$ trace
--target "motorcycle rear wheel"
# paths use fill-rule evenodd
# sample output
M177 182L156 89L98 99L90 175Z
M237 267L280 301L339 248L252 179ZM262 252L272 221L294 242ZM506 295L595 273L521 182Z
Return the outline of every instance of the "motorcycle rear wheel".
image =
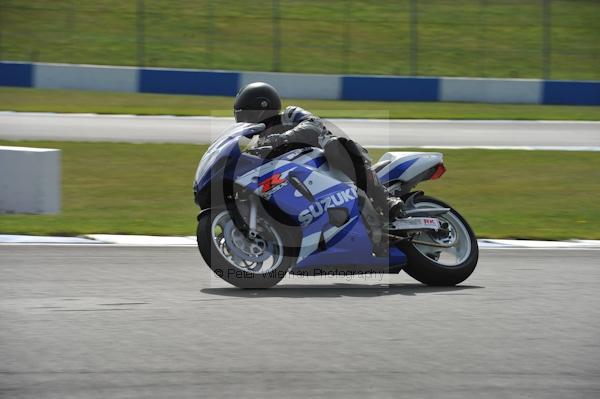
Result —
M449 249L450 259L444 258L443 248L410 242L402 243L400 247L408 257L408 262L402 270L423 284L437 286L454 286L464 281L473 273L478 261L478 245L474 232L465 219L454 209L442 201L428 196L422 196L415 200L415 206L451 208L447 215L438 217L448 223L451 234L443 239L433 236L429 233L421 233L421 237L415 237L416 241L442 244L454 240L455 246Z

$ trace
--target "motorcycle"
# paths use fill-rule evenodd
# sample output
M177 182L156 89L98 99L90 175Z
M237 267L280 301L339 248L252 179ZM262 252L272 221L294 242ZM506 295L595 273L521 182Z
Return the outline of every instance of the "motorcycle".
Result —
M206 263L216 275L233 285L242 288L269 288L282 280L287 273L301 275L372 273L398 273L402 270L423 284L449 286L459 284L471 275L478 262L478 245L473 231L465 219L448 204L414 189L421 181L439 179L446 172L442 154L431 152L387 152L371 167L390 195L402 198L406 204L402 217L384 222L363 190L336 168L330 167L322 149L313 147L291 148L276 156L264 156L273 149L258 146L259 125L239 123L229 128L207 149L198 166L193 187L195 203L202 209L198 216L197 241L199 250Z

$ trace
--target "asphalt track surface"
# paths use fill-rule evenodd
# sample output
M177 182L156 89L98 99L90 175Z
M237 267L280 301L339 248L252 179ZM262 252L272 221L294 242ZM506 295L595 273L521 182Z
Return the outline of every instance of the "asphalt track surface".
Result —
M458 146L525 147L555 147L577 149L600 149L600 122L520 121L460 121L438 120L386 120L332 119L328 121L365 146L435 146L439 147ZM114 115L34 113L0 112L0 139L23 140L61 140L84 141L139 142L206 143L212 142L225 128L234 122L231 118Z
M599 250L482 250L479 267L464 285L453 288L427 288L404 275L363 277L288 278L273 290L249 291L234 289L210 274L195 248L155 248L98 246L24 246L0 245L0 398L225 398L236 397L273 398L293 397L342 398L388 397L459 398L595 398L600 397L600 277Z

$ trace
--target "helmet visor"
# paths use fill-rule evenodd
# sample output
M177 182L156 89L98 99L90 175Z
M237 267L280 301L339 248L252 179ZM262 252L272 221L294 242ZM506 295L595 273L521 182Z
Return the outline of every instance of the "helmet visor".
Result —
M278 110L254 110L234 109L234 115L236 122L241 123L258 123L262 122L278 113Z

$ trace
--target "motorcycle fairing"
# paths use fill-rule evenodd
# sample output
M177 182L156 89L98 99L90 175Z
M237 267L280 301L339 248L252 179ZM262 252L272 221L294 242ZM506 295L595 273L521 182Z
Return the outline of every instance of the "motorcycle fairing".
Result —
M254 134L253 125L246 123L239 123L230 128L220 137L211 144L203 156L196 171L193 189L197 194L208 187L213 180L218 181L224 178L232 179L234 175L238 175L256 167L264 161L256 156L241 152L239 142L248 135ZM228 164L222 161L227 158L231 163L235 165L235 169L228 171L228 176L225 176L226 172L225 167Z
M352 182L342 182L328 175L324 170L325 161L321 151L302 152L292 151L249 171L235 180L235 182L265 199L293 218L297 220L302 232L302 239L295 269L305 269L327 265L372 265L383 266L402 264L406 262L406 257L401 251L394 249L390 251L390 257L373 257L373 245L360 214L360 207L356 188ZM335 226L330 223L327 208L346 208L348 215L347 222L340 226ZM288 182L291 175L299 179L312 195L314 202L307 198ZM276 180L276 186L266 182Z

